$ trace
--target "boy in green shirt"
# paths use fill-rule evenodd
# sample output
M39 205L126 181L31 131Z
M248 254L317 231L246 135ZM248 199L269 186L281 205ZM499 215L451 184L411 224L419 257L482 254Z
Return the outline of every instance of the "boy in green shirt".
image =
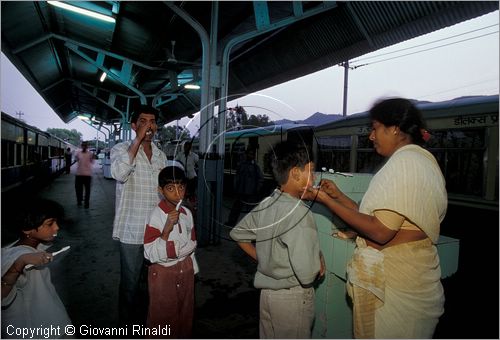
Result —
M313 216L308 207L301 200L305 188L314 184L314 164L310 159L306 148L297 144L286 141L277 144L273 149L272 164L273 173L279 187L241 220L235 228L231 231L230 235L246 253L258 262L254 283L255 287L261 289L259 334L261 338L310 338L314 315L314 291L313 284L317 278L324 275L324 263L320 254L318 236Z

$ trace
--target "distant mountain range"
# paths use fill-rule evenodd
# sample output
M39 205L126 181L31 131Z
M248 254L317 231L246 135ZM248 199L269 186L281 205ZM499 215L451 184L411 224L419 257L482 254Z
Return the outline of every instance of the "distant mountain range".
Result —
M317 126L332 122L341 119L343 116L339 114L325 114L320 112L316 112L309 117L303 120L292 121L292 120L285 119L274 121L274 124L279 125L291 123L302 124L307 124L315 126Z

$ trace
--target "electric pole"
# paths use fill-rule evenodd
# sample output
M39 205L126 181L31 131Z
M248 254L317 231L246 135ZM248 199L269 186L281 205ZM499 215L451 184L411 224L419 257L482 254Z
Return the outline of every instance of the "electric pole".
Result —
M348 84L348 75L349 65L349 61L347 60L342 64L344 68L344 84L343 103L343 117L345 117L347 113L347 104Z
M24 115L24 114L22 111L18 111L15 113L16 117L17 115L19 120L24 120L20 117Z

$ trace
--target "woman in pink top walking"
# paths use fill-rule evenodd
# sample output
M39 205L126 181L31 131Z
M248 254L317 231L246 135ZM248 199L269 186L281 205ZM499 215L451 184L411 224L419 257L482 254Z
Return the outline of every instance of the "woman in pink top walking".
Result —
M83 188L85 188L85 196L84 207L89 209L90 190L93 162L94 164L94 154L87 149L88 145L87 142L82 142L81 147L83 148L76 153L77 166L75 184L75 188L78 206L82 206L83 192Z

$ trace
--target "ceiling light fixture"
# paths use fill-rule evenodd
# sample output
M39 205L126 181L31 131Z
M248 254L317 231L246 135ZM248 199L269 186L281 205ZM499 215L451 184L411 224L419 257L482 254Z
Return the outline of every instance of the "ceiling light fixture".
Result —
M100 78L100 82L103 82L105 79L107 75L107 73L105 72L103 72Z
M78 115L77 117L81 120L90 120L90 118L84 115Z
M196 90L200 89L200 86L195 84L185 84L184 87L186 89L191 89Z
M88 16L108 22L113 23L117 22L116 21L114 17L109 16L92 11L78 7L65 3L58 1L47 1L49 4L54 6L74 12Z

